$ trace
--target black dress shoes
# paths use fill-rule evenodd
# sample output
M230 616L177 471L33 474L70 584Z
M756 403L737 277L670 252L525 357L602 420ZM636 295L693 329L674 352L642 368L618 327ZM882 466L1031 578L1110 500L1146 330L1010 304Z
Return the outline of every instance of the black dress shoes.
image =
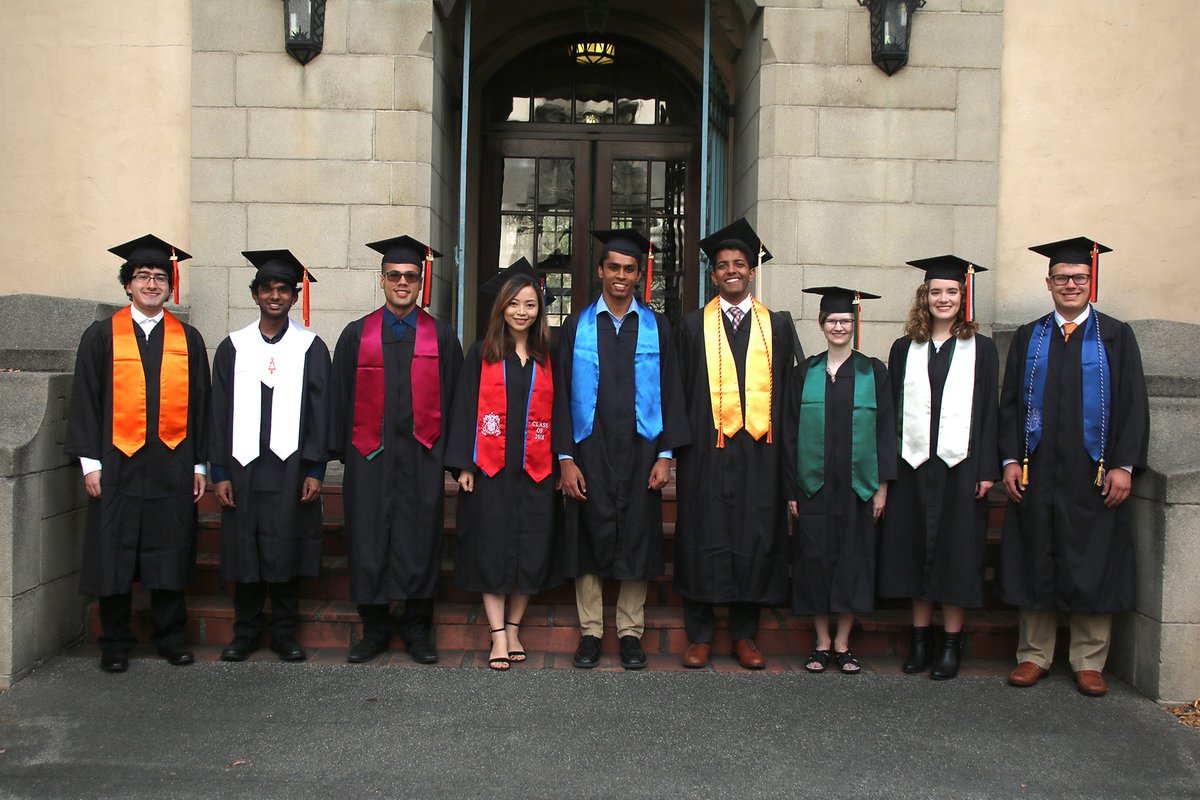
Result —
M173 666L180 666L189 665L194 662L194 658L192 654L184 643L175 643L160 648L160 653L169 664Z
M271 643L271 650L279 655L280 660L288 662L297 662L306 660L307 654L303 648L292 638Z
M100 669L105 672L116 673L125 672L128 668L128 658L125 654L103 653L100 658Z
M422 664L435 664L438 660L438 654L434 646L426 640L417 640L410 643L406 643L406 649L413 661Z
M347 661L351 663L365 663L371 661L379 654L387 650L387 644L383 642L378 642L369 638L364 638L350 648L347 657Z
M573 663L575 667L588 669L596 667L599 663L601 647L600 639L594 636L582 635L573 658Z
M254 652L258 649L258 645L245 639L235 638L228 646L224 648L220 655L220 660L230 662L240 662L245 660Z
M620 655L621 665L628 670L640 669L647 666L647 659L638 637L629 635L620 637Z

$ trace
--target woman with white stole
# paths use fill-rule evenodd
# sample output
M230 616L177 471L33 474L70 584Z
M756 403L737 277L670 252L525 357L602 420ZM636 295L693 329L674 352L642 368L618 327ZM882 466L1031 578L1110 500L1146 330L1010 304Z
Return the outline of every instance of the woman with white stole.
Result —
M822 295L818 320L829 349L797 364L788 388L784 439L784 487L790 512L797 519L793 541L793 612L814 616L815 645L804 666L810 672L824 672L832 657L843 674L858 674L862 667L848 646L855 615L874 610L876 526L884 511L889 481L896 476L896 441L892 394L885 364L858 351L861 300L878 296L842 287L805 288L804 292ZM831 618L837 616L836 635L831 635Z
M986 549L987 493L1000 476L997 446L998 386L998 354L992 339L978 334L973 307L975 274L986 270L952 254L907 262L925 272L925 281L918 286L903 335L891 347L889 367L900 435L900 456L897 479L892 487L879 546L878 590L880 597L912 598L911 650L902 670L914 675L929 669L932 680L953 679L959 671L965 610L981 606ZM934 603L942 604L944 634L936 659L930 629Z

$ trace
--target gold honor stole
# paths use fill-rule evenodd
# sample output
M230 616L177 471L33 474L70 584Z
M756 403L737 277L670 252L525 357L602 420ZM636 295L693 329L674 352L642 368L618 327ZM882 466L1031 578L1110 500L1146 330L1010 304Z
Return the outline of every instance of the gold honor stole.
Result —
M743 412L736 367L732 351L725 334L719 298L715 298L704 307L703 327L711 407L717 435L716 447L723 448L725 439L743 428ZM768 444L772 442L771 416L773 395L773 377L772 326L769 310L753 298L749 316L751 327L750 339L747 351L744 427L756 441L766 434Z
M111 318L113 347L113 403L112 420L113 444L128 458L143 447L146 441L147 392L139 345L134 337L141 335L132 319L131 307L126 306ZM183 326L171 313L163 310L164 339L160 375L158 437L170 449L175 449L187 436L189 381L188 348Z

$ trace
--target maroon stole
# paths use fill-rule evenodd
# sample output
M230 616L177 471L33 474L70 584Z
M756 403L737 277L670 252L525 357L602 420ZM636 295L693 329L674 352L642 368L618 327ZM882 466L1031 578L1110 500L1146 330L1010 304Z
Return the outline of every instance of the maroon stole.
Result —
M356 373L352 444L368 460L382 451L382 433L385 390L382 343L383 307L366 316L360 341ZM438 368L438 344L435 322L428 313L418 308L415 345L410 370L414 424L414 437L428 449L439 439L441 424L440 379Z
M507 433L507 399L505 365L503 360L493 363L484 360L481 366L476 425L475 462L486 475L493 478L505 465L505 453ZM550 366L535 362L525 421L524 469L535 482L540 482L550 475L552 470L552 456L550 446L550 423L553 406L553 384Z

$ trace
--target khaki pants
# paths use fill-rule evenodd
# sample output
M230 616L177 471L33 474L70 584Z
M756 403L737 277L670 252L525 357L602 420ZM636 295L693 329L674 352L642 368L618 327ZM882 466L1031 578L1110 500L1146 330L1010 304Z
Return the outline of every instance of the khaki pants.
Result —
M1088 614L1072 613L1070 617L1070 632L1069 663L1073 671L1091 670L1103 671L1108 653L1111 635L1112 614ZM1028 661L1048 670L1054 655L1057 629L1057 612L1053 609L1034 609L1020 608L1019 613L1020 622L1017 655L1018 663Z
M616 606L616 623L618 637L630 635L640 639L644 631L644 611L648 585L647 581L621 581L619 594ZM577 606L582 634L602 638L604 628L603 615L602 578L596 575L582 575L575 579Z

